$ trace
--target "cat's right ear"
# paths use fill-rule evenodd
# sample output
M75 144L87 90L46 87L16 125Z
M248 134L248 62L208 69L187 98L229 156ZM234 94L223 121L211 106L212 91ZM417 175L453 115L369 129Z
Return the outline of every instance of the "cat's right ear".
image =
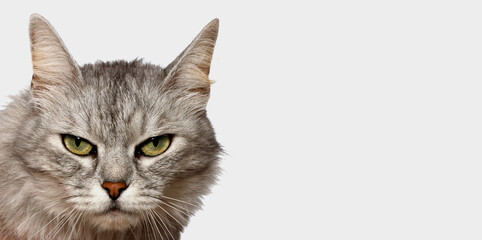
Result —
M79 68L68 51L62 40L49 22L39 14L32 14L30 18L29 31L33 70L33 75L31 85L31 89L35 97L53 97L54 93L50 92L59 86L70 84L77 79L81 78L81 73Z
M187 48L170 64L164 69L167 73L166 82L171 83L177 88L177 92L181 92L183 97L189 96L191 105L196 105L197 108L205 109L209 96L211 82L209 79L210 68L219 27L219 19L214 19L207 25L203 29L195 38Z

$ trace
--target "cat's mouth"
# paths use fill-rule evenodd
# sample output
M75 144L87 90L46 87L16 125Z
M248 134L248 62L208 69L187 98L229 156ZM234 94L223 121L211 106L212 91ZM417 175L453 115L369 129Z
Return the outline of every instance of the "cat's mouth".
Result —
M94 225L96 225L102 229L107 230L124 230L135 225L139 218L132 212L126 210L116 204L111 204L108 208L101 212L97 214L92 216L91 220Z
M108 212L120 212L121 210L116 206L112 207L111 210L110 208Z
M119 216L117 215L123 214L127 214L127 212L123 210L114 202L107 210L100 214L102 215Z
M106 216L110 216L114 217L119 216L125 213L119 209L120 208L114 207L110 209L105 213Z

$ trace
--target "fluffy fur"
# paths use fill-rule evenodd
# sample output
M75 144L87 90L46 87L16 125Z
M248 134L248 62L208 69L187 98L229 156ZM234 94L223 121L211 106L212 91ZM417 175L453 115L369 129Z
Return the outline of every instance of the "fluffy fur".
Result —
M0 221L0 240L39 239L178 239L189 218L201 205L201 197L209 192L218 172L218 157L221 149L216 139L205 109L209 96L210 84L208 76L218 29L218 19L208 24L187 48L167 67L163 68L137 60L133 61L98 62L79 67L51 25L41 16L33 14L30 23L30 33L33 68L34 72L31 87L20 94L0 113ZM148 138L172 133L172 143L166 152L156 157L139 156L135 154L135 147ZM61 134L71 134L88 140L97 147L97 154L90 156L78 156L69 152L62 144ZM116 201L111 200L101 185L104 181L124 181L129 185ZM114 203L120 211L110 211Z

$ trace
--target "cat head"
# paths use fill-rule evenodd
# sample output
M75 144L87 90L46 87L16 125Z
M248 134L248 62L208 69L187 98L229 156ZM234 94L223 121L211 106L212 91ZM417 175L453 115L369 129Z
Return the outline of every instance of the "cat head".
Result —
M174 61L164 68L137 60L131 61L98 62L79 67L52 26L41 15L33 14L30 21L30 32L33 74L30 90L31 116L20 133L18 142L14 150L21 159L34 179L32 183L36 189L32 196L38 202L49 208L51 215L78 213L84 223L106 230L120 230L134 227L149 218L163 217L171 227L180 228L187 223L188 218L201 204L200 198L209 191L218 171L218 156L221 148L215 138L213 129L206 115L206 107L209 97L211 83L208 77L214 47L218 30L218 19L211 21L192 42Z

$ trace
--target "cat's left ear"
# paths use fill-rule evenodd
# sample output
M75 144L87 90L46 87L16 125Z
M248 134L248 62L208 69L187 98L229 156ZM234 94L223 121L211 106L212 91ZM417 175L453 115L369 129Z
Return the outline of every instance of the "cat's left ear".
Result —
M39 14L32 14L30 18L29 32L31 45L31 49L33 69L33 76L31 84L31 89L36 97L51 90L56 87L71 84L73 80L81 77L80 69L70 54L65 45L55 30L49 22Z
M168 82L173 82L177 88L181 88L190 92L194 92L199 95L203 95L205 100L201 104L207 104L207 100L209 96L210 86L211 82L208 77L210 70L211 62L218 33L219 25L219 19L214 19L207 25L203 29L186 49L170 64L166 68Z

